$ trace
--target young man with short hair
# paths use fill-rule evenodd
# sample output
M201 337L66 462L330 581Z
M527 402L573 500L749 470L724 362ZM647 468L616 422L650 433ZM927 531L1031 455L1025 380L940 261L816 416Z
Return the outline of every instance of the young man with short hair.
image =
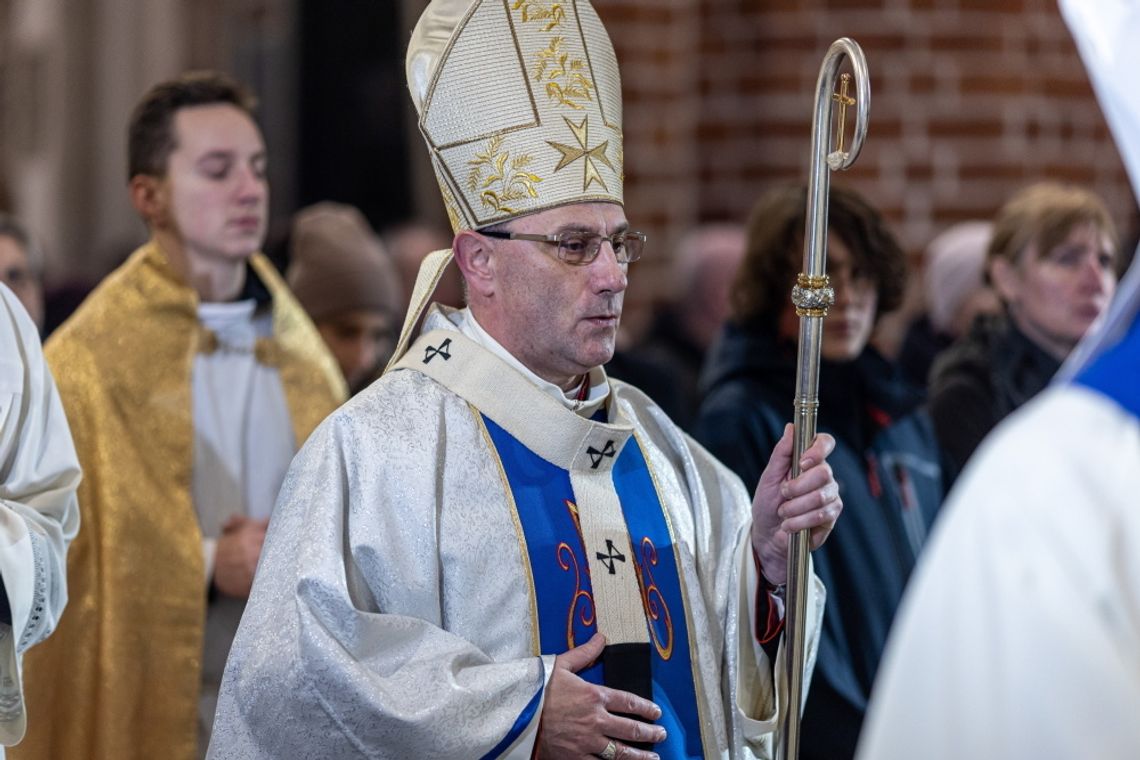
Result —
M80 493L86 527L70 557L72 608L52 643L29 659L31 733L18 758L193 758L205 753L221 671L252 581L270 512L289 461L309 433L344 397L344 383L315 330L268 261L257 253L265 234L268 210L265 147L245 90L222 75L192 74L155 86L137 105L128 130L131 201L150 231L150 239L100 285L48 343L47 356L57 376L87 477Z

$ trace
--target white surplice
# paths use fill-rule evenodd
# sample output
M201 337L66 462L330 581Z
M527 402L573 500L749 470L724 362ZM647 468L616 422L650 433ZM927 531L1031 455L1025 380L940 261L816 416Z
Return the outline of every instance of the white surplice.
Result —
M206 584L212 579L217 542L228 519L237 516L261 520L270 516L278 491L296 449L291 418L278 369L258 361L256 347L258 339L272 337L272 316L268 309L258 311L254 299L233 302L198 304L198 321L216 337L216 350L195 355L191 380L194 439L192 497L202 535ZM244 608L244 600L218 594L208 604L203 646L198 721L199 757L205 756L226 658Z
M28 648L52 633L67 602L66 551L80 524L76 494L81 474L68 425L51 375L44 360L36 328L11 291L0 284L0 574L11 612L11 625L0 624L0 744L11 746L23 737L26 725L20 655Z
M944 507L942 517L900 609L875 687L858 754L862 760L1071 758L1126 759L1140 754L1140 511L1140 421L1107 398L1081 386L1047 389L985 442Z
M755 639L757 575L749 540L751 501L740 480L684 435L642 392L611 380L608 423L586 421L482 346L461 313L434 311L423 328L454 343L413 346L408 356L450 352L495 381L464 396L422 372L403 369L391 372L325 420L298 454L282 488L252 594L226 668L209 756L217 758L431 758L530 757L555 656L536 652L535 586L523 551L512 498L480 412L537 433L539 447L574 452L596 432L626 431L641 447L665 512L679 564L690 650L706 757L769 758L782 712L783 649L773 667ZM817 580L809 587L808 674L813 663L824 593Z

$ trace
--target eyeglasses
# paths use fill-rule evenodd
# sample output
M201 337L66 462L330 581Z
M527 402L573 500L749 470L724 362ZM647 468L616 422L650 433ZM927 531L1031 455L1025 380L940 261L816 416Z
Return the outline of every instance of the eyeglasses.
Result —
M609 241L614 251L618 263L624 264L639 260L646 240L646 234L639 232L627 231L619 232L609 236L583 231L566 231L553 235L531 234L492 230L485 230L480 233L492 238L541 242L557 246L558 258L567 264L579 266L589 264L597 258L603 241Z

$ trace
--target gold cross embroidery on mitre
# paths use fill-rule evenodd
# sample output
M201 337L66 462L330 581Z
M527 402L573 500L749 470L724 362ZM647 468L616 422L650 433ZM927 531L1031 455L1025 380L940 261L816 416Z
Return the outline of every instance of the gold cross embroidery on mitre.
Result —
M589 132L588 117L584 117L580 123L576 124L567 117L563 118L578 143L577 147L550 141L546 142L562 155L553 172L557 172L579 159L584 159L584 180L583 191L587 190L593 182L597 182L605 192L610 192L593 161L598 160L612 170L613 166L606 153L609 144L608 140L592 148L588 147L588 136Z

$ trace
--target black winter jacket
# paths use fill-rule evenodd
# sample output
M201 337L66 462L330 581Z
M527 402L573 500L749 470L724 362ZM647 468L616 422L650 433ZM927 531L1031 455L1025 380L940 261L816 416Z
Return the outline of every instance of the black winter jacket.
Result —
M1059 369L1060 362L1045 352L1022 333L1004 316L978 318L969 332L937 358L931 372L929 406L937 438L943 452L948 484L954 480L983 439L1003 419L1043 389Z
M827 542L813 554L814 570L828 589L818 657L802 723L801 756L805 760L840 760L853 756L867 703L889 629L906 583L943 496L939 457L929 417L919 409L922 393L905 382L893 366L870 347L855 361L846 363L821 362L818 430L835 436L838 446L829 458L844 504L844 510ZM795 375L795 345L778 345L774 337L729 326L713 351L704 378L706 392L694 436L753 488L793 411Z

